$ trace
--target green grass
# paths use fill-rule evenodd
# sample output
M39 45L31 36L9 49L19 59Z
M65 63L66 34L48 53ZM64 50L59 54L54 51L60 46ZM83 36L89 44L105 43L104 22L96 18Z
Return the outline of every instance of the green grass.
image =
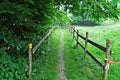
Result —
M58 68L57 70L58 64L58 56L59 46L60 42L59 44L60 40L60 34L58 29L56 29L52 34L50 37L50 41L48 45L46 45L44 49L40 50L38 50L39 53L38 54L40 53L41 55L37 55L37 59L34 60L33 67L33 80L58 80Z
M70 80L100 80L100 79L102 80L103 72L89 57L90 56L85 56L88 58L84 58L83 50L79 47L78 48L76 47L75 49L74 45L75 47L75 43L71 35L68 31L69 30L66 30L65 39L65 63L66 71L67 79Z
M75 40L73 40L72 35L67 29L56 29L52 35L51 35L49 44L44 48L44 47L40 50L37 51L40 52L41 52L39 58L38 55L40 53L37 53L37 59L34 59L33 70L33 79L36 80L58 80L58 68L57 70L58 64L58 60L59 60L58 56L60 40L61 31L63 31L65 36L65 50L64 54L65 58L65 69L66 75L68 80L103 80L103 75L104 73L102 69L101 69L87 54L85 59L84 57L84 50L80 47L75 47ZM110 39L112 47L111 45L111 47L113 52L115 52L111 55L111 59L115 60L120 61L120 57L119 59L120 53L120 36L119 30L120 32L120 27L76 27L76 29L78 29L80 34L84 36L85 36L85 32L89 32L89 39L100 44L100 45L105 46L106 44L106 39ZM120 65L119 65L112 63L110 65L110 70L108 80L119 80L119 77ZM99 60L104 64L105 57L105 53L94 47L90 44L88 44L88 48L87 49ZM84 46L84 41L80 39L80 41Z
M120 57L119 59L120 53L120 34L119 30L120 32L120 27L76 27L76 30L77 28L80 32L79 33L84 36L85 36L85 32L89 32L89 39L94 41L95 42L99 43L100 45L105 46L106 44L106 39L109 39L111 42L111 48L113 52L113 53L110 58L113 60L120 61ZM110 70L108 80L119 80L120 75L119 74L120 69L120 65L112 63L110 65ZM104 64L105 57L105 53L96 48L89 44L88 45L88 50L94 54L92 55L94 55ZM82 43L85 41L81 41Z

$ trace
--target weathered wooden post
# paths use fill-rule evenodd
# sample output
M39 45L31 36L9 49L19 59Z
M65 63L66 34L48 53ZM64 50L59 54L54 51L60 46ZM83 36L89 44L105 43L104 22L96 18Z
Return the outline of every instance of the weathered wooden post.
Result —
M71 31L71 35L73 31L72 32L73 28L74 27L70 26Z
M74 28L73 30L73 40L74 38Z
M86 32L85 44L84 55L85 56L86 55L87 47L88 36L88 32Z
M73 30L71 26L71 33L72 35L72 30Z
M77 30L77 38L76 45L78 48L78 38L79 30Z
M70 26L71 32L72 35L72 26Z
M105 63L105 67L104 80L107 80L109 71L109 61L111 52L110 54L111 51L110 46L110 40L107 39L106 42L106 56Z
M50 37L50 36L48 36L48 43L49 45ZM51 30L49 28L48 32L49 34Z
M32 67L32 43L30 43L29 45L29 49L28 60L29 58L28 67L28 78L31 79Z
M70 33L70 26L68 26L68 29Z

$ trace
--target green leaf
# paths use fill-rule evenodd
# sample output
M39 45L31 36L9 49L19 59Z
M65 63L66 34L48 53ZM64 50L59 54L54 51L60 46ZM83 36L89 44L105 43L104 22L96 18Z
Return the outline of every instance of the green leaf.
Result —
M9 78L9 80L15 79L14 78L14 74L12 72L8 72Z
M0 3L0 14L2 14L7 13L14 14L14 8L12 4L10 4L3 2L5 3Z

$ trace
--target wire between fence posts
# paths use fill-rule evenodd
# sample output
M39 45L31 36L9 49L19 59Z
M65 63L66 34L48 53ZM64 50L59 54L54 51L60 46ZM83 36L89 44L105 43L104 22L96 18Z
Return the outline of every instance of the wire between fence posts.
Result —
M32 43L30 43L29 46L29 50L28 54L29 52L28 57L29 60L28 65L28 78L31 79L32 67Z
M110 66L108 61L106 61L110 59L111 50L110 47L111 43L110 45L110 40L107 39L106 42L106 55L105 66L104 70L105 68L104 75L104 80L107 80L109 71L109 66Z
M88 37L88 32L86 32L85 44L84 54L84 58L86 55L87 49Z

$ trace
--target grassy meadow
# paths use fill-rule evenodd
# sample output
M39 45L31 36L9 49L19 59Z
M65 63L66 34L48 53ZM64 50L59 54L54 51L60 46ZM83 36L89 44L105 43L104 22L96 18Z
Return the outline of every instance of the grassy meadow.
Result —
M119 59L120 53L120 27L112 26L113 27L109 26L108 27L106 26L101 27L103 26L98 26L94 27L76 27L76 30L79 30L79 34L83 35L84 37L86 32L90 33L88 35L88 37L89 39L103 46L106 46L106 39L109 39L111 43L112 54L110 58L112 60L120 61L120 57ZM120 69L120 65L112 63L110 63L110 70L108 80L119 80L120 75L119 73ZM105 57L105 53L102 51L96 48L90 44L89 43L87 49L100 61L104 64ZM82 42L84 46L84 41L82 40L81 39L81 44ZM95 75L97 72L96 70Z

